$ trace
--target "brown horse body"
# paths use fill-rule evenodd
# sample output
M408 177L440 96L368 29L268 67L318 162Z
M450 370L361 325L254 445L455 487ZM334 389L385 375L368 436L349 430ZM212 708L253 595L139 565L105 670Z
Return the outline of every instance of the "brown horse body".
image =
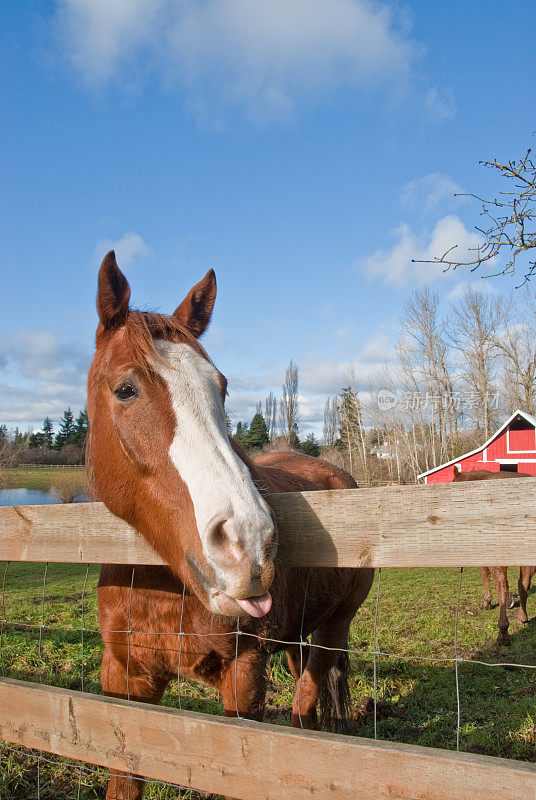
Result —
M296 685L292 708L292 725L312 728L317 726L316 706L320 696L323 715L337 730L344 728L347 693L345 653L350 622L370 589L374 572L369 569L302 569L273 567L275 536L269 510L260 496L265 493L355 487L354 478L333 465L296 453L270 453L251 462L222 428L225 382L196 341L208 324L215 294L213 272L194 288L172 317L128 310L129 286L109 253L99 275L97 348L88 379L88 410L90 421L88 460L96 492L109 508L144 535L170 567L103 566L98 589L99 617L105 648L102 667L102 683L105 694L158 704L168 682L178 675L207 682L221 693L225 715L263 719L269 654L285 649ZM141 778L112 777L106 798L140 800L144 788ZM192 472L192 464L208 467L201 481ZM213 452L213 461L203 461L203 452ZM299 645L311 634L311 645Z
M507 608L512 608L514 604L513 598L509 590L507 567L481 567L481 575L484 588L484 596L482 607L489 611L492 607L491 578L493 574L499 607L499 619L498 623L499 633L497 639L498 645L509 645L510 637L508 633L509 623L507 613ZM455 467L453 481L457 482L496 479L531 477L528 473L510 472L503 471L495 472L487 470L474 470L463 473ZM521 623L528 623L528 618L526 608L526 603L532 577L536 572L536 567L530 566L521 566L518 582L519 603L518 618Z

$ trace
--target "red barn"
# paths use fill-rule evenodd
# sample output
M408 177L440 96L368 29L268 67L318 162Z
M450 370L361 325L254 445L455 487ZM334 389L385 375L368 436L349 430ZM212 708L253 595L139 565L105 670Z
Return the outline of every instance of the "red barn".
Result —
M459 467L462 472L484 469L495 472L501 471L522 472L536 476L536 417L518 409L488 441L479 448L421 474L417 477L423 478L425 483L435 483L452 482L454 473L454 466Z

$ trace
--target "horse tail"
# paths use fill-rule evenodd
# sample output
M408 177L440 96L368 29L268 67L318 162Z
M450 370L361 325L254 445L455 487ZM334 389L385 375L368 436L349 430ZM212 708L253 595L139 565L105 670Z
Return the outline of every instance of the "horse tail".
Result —
M349 718L351 707L351 699L348 681L348 675L350 666L348 652L342 651L336 663L328 672L321 684L319 697L320 711L320 723L321 729L328 730L338 733L349 733Z

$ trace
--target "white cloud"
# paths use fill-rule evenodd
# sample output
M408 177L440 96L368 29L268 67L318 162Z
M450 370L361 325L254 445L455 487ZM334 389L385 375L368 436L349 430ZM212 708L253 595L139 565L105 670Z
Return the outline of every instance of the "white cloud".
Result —
M359 388L367 386L377 373L379 362L385 360L384 354L376 361L362 359L360 353L356 360L338 361L330 357L319 359L306 363L299 368L300 387L307 392L313 394L317 393L325 395L338 393L343 386L347 385L350 380L349 376L352 370Z
M15 424L39 428L45 415L57 420L68 406L78 409L85 405L86 377L90 359L89 352L73 342L61 342L49 331L27 330L0 341L0 349L3 354L1 368L5 378L0 385L0 420L9 426Z
M457 110L453 92L449 89L441 90L436 87L431 87L425 92L424 101L425 106L429 112L431 117L440 121L452 119L455 115Z
M159 22L168 4L165 0L58 0L56 17L60 35L65 37L64 42L70 59L73 65L86 81L96 85L110 79L118 69L141 49L156 46L155 34L159 27Z
M343 342L349 339L352 333L352 328L347 325L343 325L336 329L334 335L335 339Z
M481 240L477 233L468 231L460 219L455 214L440 218L429 235L417 234L406 224L401 224L393 233L396 242L389 251L378 250L369 257L358 263L358 267L364 271L371 279L379 279L390 285L401 286L411 283L430 283L441 277L445 269L442 265L431 263L412 263L412 259L419 261L429 261L442 256L456 244L455 257L460 260L469 260L475 255L469 251L476 248Z
M115 250L118 263L120 267L127 267L144 258L148 258L151 254L151 250L139 234L132 232L128 232L118 239L99 239L95 251L95 260L100 263L106 253L111 250Z
M48 416L57 422L61 417L65 409L70 406L76 414L86 403L85 381L75 385L52 385L45 387L47 391L36 391L35 387L29 388L0 383L0 419L10 428L17 426L23 429L40 430L45 417Z
M477 291L484 295L497 295L499 292L497 288L487 279L481 279L468 282L463 281L455 285L446 295L446 299L454 301L460 298L465 292L467 290Z
M336 304L331 301L326 301L321 307L319 314L324 317L332 317L335 312L337 308Z
M290 116L300 103L317 100L331 90L347 87L370 90L382 87L392 93L406 92L410 84L420 84L421 102L432 116L446 119L453 111L453 101L437 88L424 88L413 67L421 52L408 35L406 22L392 4L375 0L185 0L58 0L57 22L59 39L73 67L86 83L94 87L135 82L138 76L155 75L168 86L177 87L200 117L213 118L235 108L245 112L249 118L257 121Z
M360 360L367 362L372 362L376 364L393 360L395 353L395 348L393 342L384 334L380 333L372 337L365 345L359 355Z
M51 382L63 382L73 376L78 377L86 372L89 366L89 354L73 343L61 343L54 334L44 330L24 330L15 335L0 340L0 346L4 359L4 368L12 364L24 379Z
M437 172L433 172L423 177L407 182L402 188L400 195L400 200L403 207L410 209L414 209L428 213L435 210L438 206L442 205L447 201L459 203L462 198L454 198L454 194L463 192L463 188L450 177Z

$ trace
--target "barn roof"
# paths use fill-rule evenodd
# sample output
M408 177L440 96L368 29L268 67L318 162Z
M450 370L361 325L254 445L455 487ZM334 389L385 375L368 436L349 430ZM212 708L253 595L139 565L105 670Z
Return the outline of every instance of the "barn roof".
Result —
M445 462L422 473L417 476L418 479L423 478L435 472L448 466L456 464L462 459L472 456L482 451L492 443L511 423L517 416L521 416L530 424L536 428L536 417L521 410L517 409L504 423L484 444L473 450L449 461Z

